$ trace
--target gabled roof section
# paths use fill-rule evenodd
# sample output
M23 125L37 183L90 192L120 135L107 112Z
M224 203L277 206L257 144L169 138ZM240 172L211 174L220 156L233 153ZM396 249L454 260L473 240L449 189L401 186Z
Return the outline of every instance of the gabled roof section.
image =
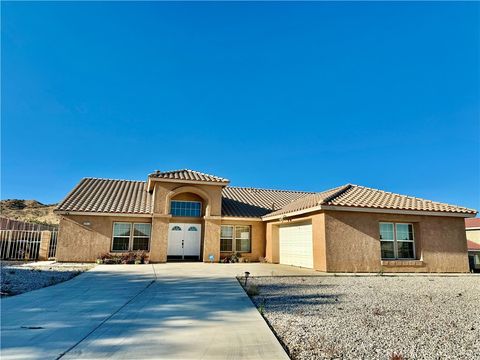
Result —
M230 182L228 179L192 170L188 169L183 169L177 170L163 172L158 170L148 176L149 180L152 179L161 179L162 181L173 182L201 183L208 183L216 185L226 185Z
M107 213L116 214L150 214L152 211L152 195L146 191L146 182L140 181L135 181L89 178L84 178L80 182L66 197L58 206L55 210L57 212Z
M309 192L296 191L276 190L239 187L225 187L222 192L222 216L229 217L245 217L249 218L256 217L261 217L298 199L313 194Z
M264 216L265 220L274 217L283 216L294 213L304 213L314 211L331 207L344 207L346 211L348 208L367 209L393 210L414 211L412 212L420 211L433 213L437 212L439 213L473 215L477 213L476 210L449 204L432 201L410 196L403 195L351 184L348 184L343 186L312 195L308 197L302 198L290 204L279 210Z
M313 212L315 208L323 204L327 201L336 196L350 187L352 185L344 185L338 187L321 192L317 193L312 193L307 196L302 197L286 205L280 209L276 211L270 213L264 216L266 218L272 217L276 217L280 215L285 215L291 213L295 213L301 211L312 210Z

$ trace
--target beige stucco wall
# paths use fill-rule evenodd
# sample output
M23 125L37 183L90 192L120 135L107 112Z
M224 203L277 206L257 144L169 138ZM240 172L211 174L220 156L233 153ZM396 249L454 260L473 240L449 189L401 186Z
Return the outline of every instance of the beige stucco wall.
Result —
M266 232L266 228L265 224L261 221L254 221L246 219L245 221L241 220L230 220L227 218L223 218L220 225L239 225L250 226L251 232L251 252L247 253L241 253L241 256L249 261L258 261L260 257L265 257ZM221 257L227 256L231 254L231 252L221 252ZM220 233L218 238L220 240Z
M217 216L221 215L222 186L215 185L192 184L172 182L162 182L159 181L155 182L154 195L154 213L156 214L165 215L169 213L169 204L171 192L177 192L181 193L171 196L179 200L193 200L192 195L193 194L203 199L202 204L202 215ZM179 194L190 193L188 196Z
M325 230L327 246L326 258L328 271L335 272L377 272L381 271L392 272L468 272L468 261L463 218L436 216L422 216L333 211L325 212ZM414 224L417 261L391 261L382 263L380 256L379 223L383 221L394 222L409 222Z
M476 243L480 244L480 229L470 229L472 230L467 229L466 232L466 237L467 239Z
M124 222L147 223L151 222L151 218L137 217L105 216L62 215L60 222L56 256L57 261L74 262L93 262L102 253L109 252L111 248L113 222ZM90 222L89 226L82 225L85 222Z
M317 212L308 216L293 217L287 221L273 221L266 224L266 260L273 263L279 263L278 228L284 223L312 221L314 264L314 269L318 271L341 272L468 272L468 262L463 218L432 216L416 216L338 211ZM380 252L379 225L381 221L396 222L413 222L415 235L416 261L382 261Z

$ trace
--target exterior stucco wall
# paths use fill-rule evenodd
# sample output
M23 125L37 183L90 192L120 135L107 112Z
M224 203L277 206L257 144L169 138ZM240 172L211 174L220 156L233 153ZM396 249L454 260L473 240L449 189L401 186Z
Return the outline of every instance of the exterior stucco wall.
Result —
M155 184L154 193L154 206L153 208L154 214L167 215L169 212L169 200L168 195L173 191L179 191L180 193L172 197L181 200L196 200L199 196L202 200L202 215L206 215L206 208L209 206L210 216L221 216L222 186L214 185L209 185L195 184L164 182L157 181ZM211 201L207 201L206 197Z
M101 253L109 252L111 249L113 222L124 222L147 223L151 222L150 218L134 217L106 216L62 215L60 222L56 256L57 261L72 262L94 262ZM84 222L89 222L90 226L83 225Z
M238 220L234 220L222 219L221 225L239 225L250 226L251 232L250 234L251 238L251 252L247 253L241 253L241 256L249 261L253 262L258 261L260 257L265 257L266 231L265 224L261 221ZM232 252L221 252L220 255L221 257L230 255ZM218 240L220 243L220 235Z
M352 212L330 211L325 213L325 227L327 250L327 271L334 272L377 272L381 271L390 272L468 272L468 264L466 242L463 218L436 216L417 216ZM381 221L394 222L409 222L414 224L416 251L416 261L403 260L399 261L381 261L380 254L379 225Z
M480 229L467 229L466 232L466 238L469 240L478 244L480 244Z

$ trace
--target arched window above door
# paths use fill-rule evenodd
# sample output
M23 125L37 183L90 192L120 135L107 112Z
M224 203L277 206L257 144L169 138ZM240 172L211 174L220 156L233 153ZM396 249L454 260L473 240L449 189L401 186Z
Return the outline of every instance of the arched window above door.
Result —
M197 227L193 226L190 226L188 229L188 231L198 231Z
M173 228L172 226L172 231L181 231L182 230L180 226L174 226Z

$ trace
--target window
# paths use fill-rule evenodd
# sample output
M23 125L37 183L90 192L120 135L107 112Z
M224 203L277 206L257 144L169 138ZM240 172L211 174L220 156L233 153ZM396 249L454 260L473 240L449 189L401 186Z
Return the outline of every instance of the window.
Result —
M197 227L193 226L190 226L188 229L188 231L198 231Z
M414 233L413 224L405 223L380 223L381 258L386 259L415 259Z
M151 230L151 225L149 224L143 224L137 223L139 224L134 224L134 228L133 241L132 250L136 251L137 250L143 250L148 251L149 247L150 234Z
M196 217L201 217L201 202L191 201L179 201L171 200L171 216Z
M125 223L115 222L113 225L112 251L131 251L142 250L149 251L149 244L151 233L151 224L147 223Z
M250 226L245 226L221 225L221 231L220 248L221 252L251 252L251 233Z

